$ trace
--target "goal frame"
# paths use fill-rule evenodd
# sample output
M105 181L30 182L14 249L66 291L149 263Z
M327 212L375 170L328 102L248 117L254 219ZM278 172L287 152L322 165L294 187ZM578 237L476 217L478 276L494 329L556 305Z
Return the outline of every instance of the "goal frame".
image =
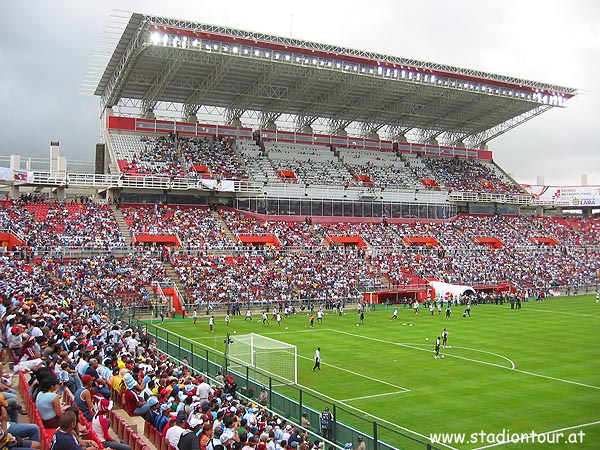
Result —
M228 359L238 364L250 367L259 372L287 383L297 384L298 360L297 346L256 333L250 333L244 335L236 336L232 336L227 353ZM292 362L292 369L290 372L291 376L279 373L271 367L265 367L257 361L257 348L262 352L277 351L278 346L282 352L293 355ZM238 356L241 353L237 352L236 343L241 343L249 348L249 356L247 360ZM273 345L261 346L257 345L259 340L263 342L267 342Z

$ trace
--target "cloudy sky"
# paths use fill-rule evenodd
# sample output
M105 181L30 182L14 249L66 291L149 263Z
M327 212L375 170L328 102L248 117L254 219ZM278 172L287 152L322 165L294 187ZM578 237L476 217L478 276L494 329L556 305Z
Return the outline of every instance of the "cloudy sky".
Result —
M581 92L562 109L555 108L490 142L495 160L521 183L535 183L538 176L544 176L548 185L579 185L582 173L588 175L588 184L600 184L600 146L597 138L600 116L593 105L600 97L595 80L600 80L600 3L596 0L466 0L440 1L373 0L369 2L353 0L287 2L283 1L230 1L222 2L163 0L129 1L31 0L27 2L3 2L0 22L2 33L0 39L0 156L15 154L34 157L48 157L50 140L60 140L63 155L72 160L93 160L95 143L100 141L99 98L79 95L81 82L96 51L114 9L147 13L245 29L325 43L458 66L577 88Z

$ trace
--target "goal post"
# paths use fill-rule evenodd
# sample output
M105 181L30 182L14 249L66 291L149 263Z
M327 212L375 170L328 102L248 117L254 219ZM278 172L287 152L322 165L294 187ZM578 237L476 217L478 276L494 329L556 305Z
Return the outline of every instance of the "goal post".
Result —
M228 357L234 365L233 369L236 366L246 366L255 370L258 375L264 374L283 382L287 384L297 384L297 346L287 343L255 333L244 335L235 335L231 336L228 351ZM265 380L257 380L264 383Z

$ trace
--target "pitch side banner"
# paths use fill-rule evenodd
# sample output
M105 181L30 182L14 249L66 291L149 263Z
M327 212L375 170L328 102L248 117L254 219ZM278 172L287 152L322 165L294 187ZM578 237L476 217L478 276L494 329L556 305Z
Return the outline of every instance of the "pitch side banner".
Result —
M203 179L198 182L198 188L204 187L212 190L226 192L234 192L234 181L230 180L221 180Z
M32 183L34 176L33 172L0 167L0 181L9 181L15 184L21 184Z
M530 185L522 185L527 191L537 199L543 200L568 202L569 205L582 207L587 206L600 206L600 186L552 186Z

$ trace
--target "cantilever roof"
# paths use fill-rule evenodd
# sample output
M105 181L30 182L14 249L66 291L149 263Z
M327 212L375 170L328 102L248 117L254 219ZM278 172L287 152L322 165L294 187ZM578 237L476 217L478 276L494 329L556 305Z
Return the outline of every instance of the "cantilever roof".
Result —
M179 103L187 113L195 113L201 105L227 109L232 117L239 117L247 111L258 111L273 119L285 113L298 117L297 123L310 125L316 118L326 119L342 128L352 123L361 125L364 130L384 130L399 135L411 132L424 141L435 138L446 144L464 143L472 147L478 146L553 107L560 107L576 93L576 89L461 68L235 29L133 13L96 88L95 94L101 96L102 108L126 101L138 105L141 113L151 110L160 102Z

